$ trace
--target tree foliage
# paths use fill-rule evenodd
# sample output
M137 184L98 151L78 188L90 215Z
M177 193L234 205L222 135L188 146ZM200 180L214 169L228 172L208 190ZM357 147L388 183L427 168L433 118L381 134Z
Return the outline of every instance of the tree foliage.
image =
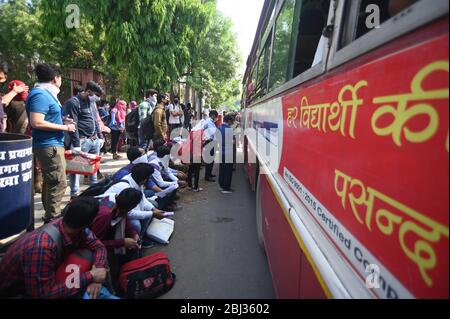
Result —
M236 72L240 62L231 22L216 10L216 0L111 0L99 1L77 0L11 0L4 3L0 2L0 41L9 45L0 47L0 58L7 60L17 70L30 73L33 64L39 61L57 63L66 68L93 68L106 73L118 94L125 98L140 98L145 90L152 88L168 91L180 78L185 77L190 85L208 98L208 102L214 106L224 102L238 91L239 85L236 85ZM71 29L66 26L66 20L70 12L66 12L67 5L77 5L80 10L80 29Z
M198 38L198 42L194 45L200 49L192 48L193 56L192 63L187 73L188 74L187 83L194 88L207 96L207 102L214 108L219 106L232 97L238 96L240 91L240 80L236 76L236 71L239 67L241 60L234 35L232 31L232 24L231 20L218 11L212 11L211 23L207 31Z

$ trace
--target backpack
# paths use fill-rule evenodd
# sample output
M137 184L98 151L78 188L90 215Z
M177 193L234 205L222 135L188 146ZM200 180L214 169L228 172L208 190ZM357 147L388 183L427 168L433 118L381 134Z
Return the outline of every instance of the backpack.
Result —
M123 297L127 299L149 299L159 297L171 290L175 284L176 276L171 272L169 259L165 253L157 253L152 255L132 261L123 265L120 272L119 283L123 293Z
M81 197L86 197L88 196L93 197L103 195L108 189L117 184L123 182L129 184L129 182L125 180L116 181L113 177L114 176L108 176L101 181L91 186L78 196Z
M136 108L126 116L125 125L126 131L131 137L135 136L138 131L138 130L140 123L140 119L139 110L140 109Z
M155 132L154 119L154 111L153 111L150 116L149 116L142 121L140 128L141 134L144 138L146 140L152 140Z
M73 97L72 97L64 104L63 108L63 112L66 117L69 113L69 111L67 107L67 103L70 101L72 101L75 105L79 113L81 110L81 103L79 99L75 96ZM64 132L64 144L65 150L70 150L72 141L71 138L70 133L66 132Z

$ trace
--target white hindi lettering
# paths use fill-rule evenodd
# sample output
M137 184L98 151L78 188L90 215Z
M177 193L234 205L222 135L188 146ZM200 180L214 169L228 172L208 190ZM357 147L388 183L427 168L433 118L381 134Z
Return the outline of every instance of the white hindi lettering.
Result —
M13 160L14 159L27 157L32 155L32 148L26 148L28 149L17 150L13 150L8 152L9 158L9 159Z
M19 175L15 175L17 176L13 176L4 178L0 178L0 188L3 188L15 186L19 184Z
M0 166L0 175L2 175L14 173L18 173L19 171L19 164L14 164L16 165Z
M32 178L32 173L30 170L29 172L22 174L23 183L24 181L25 183L31 180Z
M32 168L33 162L31 161L27 162L21 164L22 171L24 171L28 170Z

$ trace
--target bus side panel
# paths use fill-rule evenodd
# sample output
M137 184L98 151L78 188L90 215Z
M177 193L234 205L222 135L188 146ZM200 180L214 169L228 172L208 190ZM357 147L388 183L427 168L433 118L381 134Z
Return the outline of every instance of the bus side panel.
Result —
M449 108L448 95L449 79L448 16L421 31L414 32L329 73L320 82L302 85L283 97L284 126L283 131L284 149L279 172L299 200L307 209L305 218L309 217L316 222L364 284L368 264L378 269L383 289L373 290L379 298L448 298L449 206Z
M257 167L256 163L252 163L249 159L253 159L257 157L255 153L248 143L247 138L245 140L245 146L244 150L245 154L245 171L250 184L251 189L254 191L256 190L256 186L257 180L256 176L257 172Z
M302 252L301 261L300 288L300 299L326 299L327 297L318 280L309 262L308 261L306 256Z
M262 207L262 217L264 240L273 282L277 298L286 299L294 299L299 298L299 289L301 265L301 257L300 248L286 218L283 210L278 202L266 177L261 175L260 185L261 189Z

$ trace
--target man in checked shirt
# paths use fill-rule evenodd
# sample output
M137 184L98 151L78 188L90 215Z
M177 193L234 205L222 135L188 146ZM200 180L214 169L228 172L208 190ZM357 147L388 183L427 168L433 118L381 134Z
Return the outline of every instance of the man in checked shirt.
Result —
M43 229L39 229L25 236L8 249L7 253L0 262L0 298L22 296L26 298L41 299L79 298L85 291L94 299L98 297L107 276L107 251L103 245L88 228L96 217L99 209L99 202L93 198L87 197L77 199L72 202L64 217L56 220L50 224L54 229L51 235ZM92 269L85 273L80 273L79 286L72 288L64 282L57 282L55 278L57 269L63 262L64 256L68 256L72 252L81 248L89 249L94 254L94 261Z

